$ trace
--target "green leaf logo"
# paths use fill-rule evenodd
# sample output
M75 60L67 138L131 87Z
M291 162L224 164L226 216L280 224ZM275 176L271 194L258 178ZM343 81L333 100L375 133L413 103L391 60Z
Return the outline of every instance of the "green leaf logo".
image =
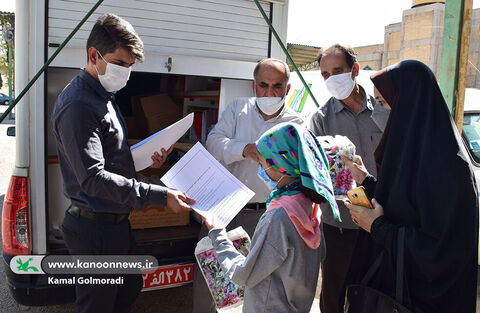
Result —
M21 259L17 259L17 263L20 265L16 268L20 271L29 272L27 271L31 270L34 272L38 272L38 270L37 268L33 266L29 266L30 261L34 260L32 259L34 258L30 258L25 262L24 263Z

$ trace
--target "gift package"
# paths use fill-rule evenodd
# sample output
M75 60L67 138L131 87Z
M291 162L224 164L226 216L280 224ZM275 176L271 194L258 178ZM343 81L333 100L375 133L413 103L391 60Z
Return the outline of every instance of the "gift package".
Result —
M330 175L335 195L337 199L346 199L346 192L351 189L356 187L352 172L343 162L340 157L342 155L353 161L355 153L355 145L345 136L335 135L337 136L318 136L317 138L326 154L328 159Z
M198 243L195 250L195 257L216 305L218 312L224 312L232 308L243 304L244 292L244 287L235 283L225 276L215 255L211 241L209 237L203 237ZM242 255L247 256L250 243L250 239L248 235L241 226L232 230L227 233L228 237L232 242L235 247Z

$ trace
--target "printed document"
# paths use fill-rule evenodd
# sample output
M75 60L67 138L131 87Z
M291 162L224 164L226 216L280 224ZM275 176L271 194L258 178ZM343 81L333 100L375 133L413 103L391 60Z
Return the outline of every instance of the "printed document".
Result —
M134 163L135 169L138 172L152 165L153 161L151 158L155 151L161 153L161 149L163 148L167 150L185 134L193 124L194 114L191 113L179 121L167 127L148 137L135 145L130 147Z
M216 226L225 227L248 202L253 197L254 193L227 170L198 142L160 179L167 187L174 188L183 192L186 196L195 200L196 202L192 207L196 212L205 217L214 216L216 219Z

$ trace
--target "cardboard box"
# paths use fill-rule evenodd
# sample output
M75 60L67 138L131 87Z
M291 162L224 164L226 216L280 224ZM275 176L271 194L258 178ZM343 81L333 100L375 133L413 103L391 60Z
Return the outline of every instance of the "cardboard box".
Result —
M177 226L181 226L188 225L190 220L190 212L175 213L163 207L151 206L141 210L136 210L131 213L130 217L130 221L132 229L138 229L162 227ZM160 184L160 178L172 167L170 166L164 165L158 169L154 168L146 168L138 173L151 178L151 183Z
M147 131L147 135L151 135L180 120L182 116L182 106L178 105L166 94L154 94L156 95L137 97L132 97L133 112L137 122L136 124L145 125Z
M149 167L139 172L137 172L145 176L160 178L173 166L165 165L163 165L159 168L151 168Z
M147 131L145 127L145 123L141 123L136 116L125 116L124 119L126 126L128 135L128 139L135 138L143 138L147 137Z
M187 153L194 145L194 143L187 143L181 142L177 142L173 144L174 148L184 153Z
M159 227L180 226L184 226L189 224L189 220L190 212L186 212L174 213L167 209L162 207L150 206L143 210L136 210L131 213L130 218L131 228L135 229L154 228Z

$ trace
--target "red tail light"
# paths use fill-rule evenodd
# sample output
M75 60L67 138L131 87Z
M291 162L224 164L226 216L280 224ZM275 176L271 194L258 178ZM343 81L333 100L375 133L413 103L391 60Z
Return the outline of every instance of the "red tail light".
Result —
M6 254L13 255L21 255L30 254L30 235L28 197L28 182L26 177L18 177L12 176L5 199L3 207L2 224L2 232L3 250Z

